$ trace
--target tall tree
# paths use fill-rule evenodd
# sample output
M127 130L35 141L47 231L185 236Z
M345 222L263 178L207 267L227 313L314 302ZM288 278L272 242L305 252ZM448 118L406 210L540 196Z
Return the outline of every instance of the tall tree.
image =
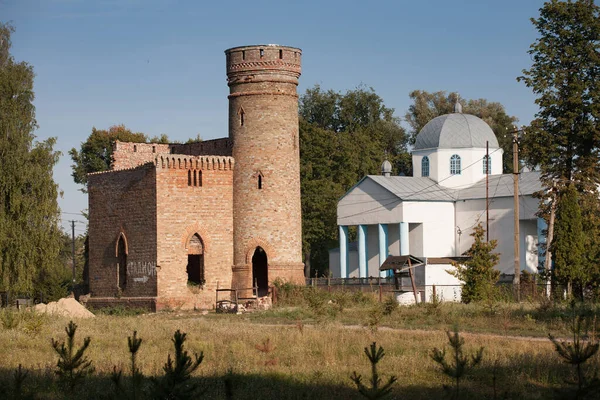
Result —
M300 97L300 132L301 178L303 225L303 241L305 256L305 263L312 264L313 270L323 273L327 264L328 249L335 245L337 236L336 223L337 200L366 174L379 174L382 162L386 158L394 165L396 172L401 172L409 157L406 150L407 138L405 132L394 115L394 110L385 106L382 98L369 88L361 87L342 93L330 90L324 92L318 85L309 89Z
M531 19L540 36L532 45L528 51L533 61L532 66L517 79L524 82L536 94L539 111L523 139L523 148L526 149L529 163L540 167L548 188L553 181L563 182L574 181L590 190L596 190L596 186L600 181L600 171L598 163L600 140L598 125L600 118L600 44L600 8L591 0L580 0L565 2L554 0L544 4L537 19Z
M59 254L61 245L61 232L59 228L60 213L57 202L58 188L53 179L52 171L61 153L53 151L56 139L52 138L39 142L35 141L34 131L37 127L35 116L33 84L34 76L33 68L25 62L16 62L10 53L12 26L0 23L0 204L0 290L10 290L16 293L33 292L43 284L48 274L61 267Z
M72 175L76 183L83 185L82 191L87 192L87 174L94 172L106 171L111 168L112 161L113 145L115 141L141 143L145 143L149 141L148 137L142 133L134 133L123 125L115 125L106 130L100 130L93 127L90 135L85 142L82 142L80 150L73 148L68 152L73 162L72 168L73 170ZM153 142L168 143L168 139L166 135L162 135L161 137L152 139Z
M512 137L510 133L517 121L516 117L508 115L503 105L497 102L491 102L485 99L470 100L464 99L456 92L449 93L442 91L432 93L420 90L414 90L409 95L413 102L405 116L410 128L410 142L414 144L418 133L429 121L438 116L453 112L456 101L460 102L463 107L463 112L474 115L484 120L491 127L497 138L500 146L504 150L503 163L503 172L512 172Z
M600 212L597 187L600 182L599 150L600 146L600 59L600 8L591 0L580 0L565 2L553 0L544 4L537 19L530 19L540 35L528 51L532 59L532 66L518 78L535 93L539 110L522 140L524 153L528 163L539 167L542 173L542 181L547 189L539 193L542 206L542 216L547 217L548 199L556 193L559 200L558 210L567 208L560 201L572 201L572 183L578 192L578 206L582 208L585 246L588 250L583 260L577 261L582 270L569 279L584 280L586 285L594 283L597 267L600 262L600 239L597 235L600 225ZM573 248L577 248L579 238L571 235L560 237L555 233L555 240L573 240ZM557 215L556 226L571 225L569 221L560 221L561 216ZM557 265L556 273L561 273Z

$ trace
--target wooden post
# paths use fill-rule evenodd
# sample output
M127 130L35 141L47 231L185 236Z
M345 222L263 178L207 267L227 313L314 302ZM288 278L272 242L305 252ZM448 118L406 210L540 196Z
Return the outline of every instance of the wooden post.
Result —
M516 300L520 302L520 245L519 222L519 170L518 147L518 134L519 130L515 129L513 133L513 165L514 199L514 274L513 285L516 295Z
M409 255L408 259L409 267L409 274L413 291L414 296L415 300L415 304L418 304L418 299L416 287L414 279L414 275L413 273L411 260Z
M553 190L551 204L551 209L548 227L548 231L546 241L546 253L544 269L547 277L546 284L546 294L549 298L551 294L551 279L550 279L552 255L550 249L551 244L553 239L553 234L555 219L556 203L556 199L554 190ZM552 188L554 189L554 183Z
M490 167L489 146L489 141L486 141L486 172L485 170L486 178L486 242L489 242L489 203L490 205L489 198L489 173L491 166Z

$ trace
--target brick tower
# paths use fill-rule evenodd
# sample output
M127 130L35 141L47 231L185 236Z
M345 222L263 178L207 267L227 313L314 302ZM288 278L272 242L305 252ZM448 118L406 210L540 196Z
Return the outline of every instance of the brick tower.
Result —
M229 137L233 142L233 155L235 162L233 181L233 210L234 246L233 287L248 288L257 282L260 295L266 295L269 284L278 278L302 284L304 279L302 259L298 107L297 85L301 70L301 49L275 45L255 45L232 48L225 50L229 91Z

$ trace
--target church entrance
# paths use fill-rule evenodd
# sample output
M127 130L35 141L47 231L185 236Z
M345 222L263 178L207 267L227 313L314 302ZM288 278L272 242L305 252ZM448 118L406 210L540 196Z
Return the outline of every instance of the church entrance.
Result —
M191 238L188 244L188 261L186 269L188 277L188 284L196 286L200 286L205 283L203 242L198 234L194 234Z
M263 248L257 247L252 258L252 266L253 286L255 283L258 287L258 296L261 297L268 295L268 264L267 255Z

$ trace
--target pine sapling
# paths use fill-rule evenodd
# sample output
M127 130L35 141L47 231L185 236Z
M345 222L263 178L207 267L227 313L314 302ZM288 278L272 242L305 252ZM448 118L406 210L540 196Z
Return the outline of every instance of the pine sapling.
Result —
M91 341L90 337L85 338L82 346L76 352L74 349L77 325L71 320L65 329L67 335L67 339L66 343L58 340L51 339L52 346L59 357L55 373L59 376L59 380L64 384L69 391L73 391L77 383L85 378L85 376L93 372L92 361L87 358L84 354L88 348Z
M23 383L28 375L28 371L23 370L21 363L18 367L14 372L14 380L13 399L21 399L23 391Z
M160 380L153 380L155 387L155 397L158 399L188 399L197 398L201 393L197 385L189 382L192 373L197 369L204 359L204 355L202 351L200 354L194 353L194 358L190 357L184 349L184 343L186 339L186 334L177 329L172 340L175 348L175 356L174 361L169 353L166 364L162 367L165 374Z
M387 396L391 393L392 387L397 380L396 376L391 376L388 381L388 382L382 385L382 380L379 376L377 369L377 365L385 355L384 349L380 346L378 349L375 341L369 347L365 347L364 351L371 364L371 372L370 387L365 386L362 382L362 376L357 374L355 370L350 378L356 385L359 392L367 399L381 399Z
M442 349L434 348L430 356L440 367L443 373L454 380L455 387L454 396L458 399L460 395L460 382L463 376L482 361L484 347L481 347L474 355L468 356L463 353L464 339L460 337L457 327L453 333L446 331L449 343L453 353L450 363L446 359L446 348Z
M130 370L132 382L131 393L131 399L136 400L140 392L141 384L143 379L143 375L136 364L136 357L142 342L142 339L137 337L137 331L133 331L133 336L128 336L128 347L130 354L131 365ZM122 370L117 370L116 366L115 366L111 375L111 379L116 386L119 397L129 397L122 384L122 377L123 373Z
M571 330L573 335L573 342L561 341L557 339L550 334L547 335L553 344L556 351L565 363L572 365L576 372L576 378L577 390L575 395L575 399L580 399L600 389L600 380L595 376L589 380L583 370L584 364L597 353L600 345L592 335L592 341L582 340L582 338L587 332L587 320L584 315L579 314L575 315L575 306L573 303L573 314Z

